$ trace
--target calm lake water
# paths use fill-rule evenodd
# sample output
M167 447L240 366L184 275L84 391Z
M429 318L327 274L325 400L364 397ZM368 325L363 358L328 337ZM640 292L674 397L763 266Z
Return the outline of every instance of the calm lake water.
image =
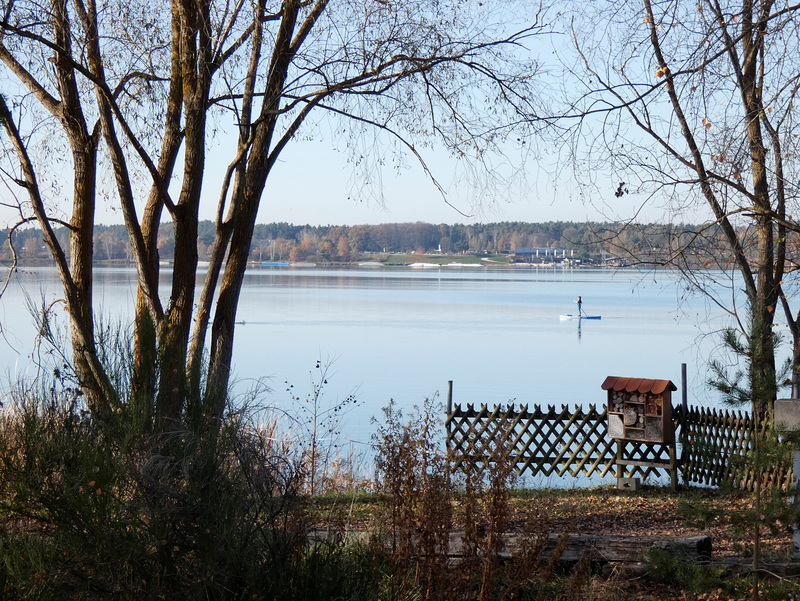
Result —
M685 291L673 273L550 268L482 269L468 268L327 270L277 267L249 269L242 293L235 343L235 369L241 391L262 377L272 390L262 400L288 411L296 410L286 387L304 398L318 379L317 360L329 365L327 384L323 386L322 407L330 407L354 393L359 402L343 417L342 438L366 444L374 427L370 422L391 399L406 410L436 394L445 403L448 379L453 381L455 403L602 404L606 395L599 386L608 375L671 379L680 387L681 363L688 364L689 403L717 407L720 402L704 384L707 378L705 362L718 343L718 337L701 335L725 324L721 311L711 309L703 299L682 299ZM30 353L34 331L22 290L34 298L57 299L60 295L56 272L47 268L22 269L0 302L4 340L0 341L0 365L12 379L32 372ZM136 289L132 269L97 269L96 309L103 314L129 319ZM577 312L573 301L581 294L585 314L602 315L602 320L561 320L558 315Z

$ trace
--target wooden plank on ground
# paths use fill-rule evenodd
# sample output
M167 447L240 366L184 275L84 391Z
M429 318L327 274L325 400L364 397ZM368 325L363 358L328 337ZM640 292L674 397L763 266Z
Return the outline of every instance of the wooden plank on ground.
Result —
M583 554L588 553L588 560L594 563L637 563L646 560L647 552L651 549L661 549L667 551L674 557L690 562L708 562L712 557L712 538L706 535L685 537L600 535L571 535L559 560L563 563L576 563L581 559ZM370 533L366 531L351 531L341 532L318 530L311 533L310 538L312 542L321 542L332 536L339 540L364 543L369 539ZM507 560L517 551L524 540L524 535L519 533L510 533L505 536L504 550L500 553L500 557ZM465 534L461 531L450 532L448 556L458 558L462 556L462 541ZM559 535L550 535L539 559L542 563L549 560L558 543ZM388 535L384 534L384 538L388 540Z
M712 540L710 536L676 537L649 536L595 535L575 535L569 537L560 559L564 563L578 562L584 552L589 554L588 559L596 563L619 562L639 562L645 559L648 551L655 548L667 551L672 555L692 562L710 560L712 552ZM511 534L506 537L505 548L500 557L510 558L520 546L524 536L519 534ZM455 532L450 535L449 555L456 557L461 556L461 540L463 533ZM559 539L558 535L550 535L541 557L542 561L549 559L557 545Z

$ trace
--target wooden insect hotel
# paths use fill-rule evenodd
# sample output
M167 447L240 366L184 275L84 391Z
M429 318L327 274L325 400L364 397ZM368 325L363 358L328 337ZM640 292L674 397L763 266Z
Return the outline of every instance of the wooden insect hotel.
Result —
M610 437L620 440L660 443L673 443L674 435L671 394L677 387L669 380L608 376L600 388L607 391L608 432Z

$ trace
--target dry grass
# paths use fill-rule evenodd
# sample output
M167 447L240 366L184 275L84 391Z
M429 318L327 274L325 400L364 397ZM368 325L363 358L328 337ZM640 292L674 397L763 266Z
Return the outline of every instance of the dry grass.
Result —
M523 533L511 563L501 563L500 567L512 569L516 585L501 573L496 575L501 586L494 598L539 598L524 596L534 588L547 599L593 599L599 601L678 599L728 600L750 598L751 590L747 573L753 541L752 531L738 527L735 518L752 510L752 497L748 494L695 489L674 493L658 488L646 487L635 493L608 487L588 489L510 490L507 499L505 533ZM713 538L713 562L705 567L688 566L687 574L674 576L672 580L658 581L610 565L601 573L582 564L565 572L557 564L543 562L543 542L547 535L560 533L607 534L674 537L707 534ZM317 528L330 527L362 532L383 531L387 522L387 505L392 501L383 493L368 494L361 492L330 495L312 500L311 514ZM466 562L459 564L460 585L449 583L451 593L462 590L456 598L468 598L460 587L472 584L474 598L479 598L478 575L469 576L465 566L484 574L489 522L485 514L489 507L487 497L471 497L462 491L451 495L451 528L466 532L470 523L480 539ZM800 599L800 590L791 576L792 535L786 524L778 524L776 532L761 536L764 570L785 576L768 578L761 586L761 598L779 600ZM704 527L687 524L682 505L700 506L712 517Z

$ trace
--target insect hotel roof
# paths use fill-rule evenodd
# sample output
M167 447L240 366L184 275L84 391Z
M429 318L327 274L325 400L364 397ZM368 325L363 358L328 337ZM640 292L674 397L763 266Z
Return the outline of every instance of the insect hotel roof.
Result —
M608 376L600 387L604 390L611 390L619 392L660 394L667 390L676 391L677 387L671 380L639 378L612 376Z

